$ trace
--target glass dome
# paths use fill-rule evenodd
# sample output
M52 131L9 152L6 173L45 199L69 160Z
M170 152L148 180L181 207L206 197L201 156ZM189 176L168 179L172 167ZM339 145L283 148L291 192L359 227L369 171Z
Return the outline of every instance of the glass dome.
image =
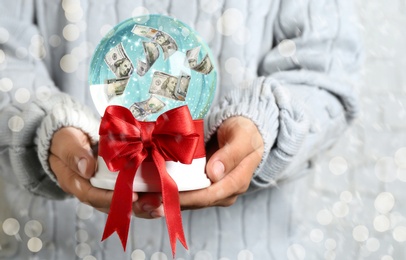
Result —
M210 106L214 95L217 82L217 71L214 58L208 46L203 40L192 28L175 18L161 15L148 15L131 18L122 22L109 31L96 48L90 66L89 84L92 97L98 111L102 116L107 105L120 105L128 108L138 120L147 121L155 121L159 115L169 110L183 105L187 105L194 119L203 118Z

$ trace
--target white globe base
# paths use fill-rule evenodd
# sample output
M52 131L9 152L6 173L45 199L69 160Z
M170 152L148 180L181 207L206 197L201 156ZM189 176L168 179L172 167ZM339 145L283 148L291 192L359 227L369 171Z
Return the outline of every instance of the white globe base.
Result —
M210 181L205 173L206 158L193 159L192 164L183 164L178 162L166 161L166 169L169 174L176 183L179 191L184 191L201 189L210 186L211 182ZM133 184L133 192L157 192L161 191L159 174L154 166L153 162L143 162L137 170ZM114 190L114 189L118 172L111 172L107 167L103 159L99 155L98 160L98 170L94 176L89 180L94 187L110 190Z

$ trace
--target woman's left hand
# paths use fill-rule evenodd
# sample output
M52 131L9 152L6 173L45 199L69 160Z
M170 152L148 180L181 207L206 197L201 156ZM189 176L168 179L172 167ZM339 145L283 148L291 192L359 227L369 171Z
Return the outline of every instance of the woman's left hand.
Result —
M262 137L254 123L248 118L238 116L227 119L218 129L217 134L207 145L207 153L208 161L206 165L206 173L212 183L210 186L204 189L180 192L180 205L183 210L190 209L195 209L216 206L229 206L235 203L238 196L246 192L249 186L253 174L260 162L263 154L264 145ZM138 199L133 205L133 212L137 217L148 218L164 217L164 212L161 203L161 197L159 193L138 193Z

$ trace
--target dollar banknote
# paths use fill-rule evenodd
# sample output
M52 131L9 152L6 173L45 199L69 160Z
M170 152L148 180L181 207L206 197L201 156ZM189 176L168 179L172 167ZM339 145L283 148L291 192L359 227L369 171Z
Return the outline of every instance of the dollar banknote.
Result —
M187 74L182 72L181 74L182 75L178 77L178 80L176 89L175 94L178 100L183 101L187 98L186 97L190 81L191 77L192 76L188 75Z
M151 82L149 92L153 94L161 89L164 83L171 75L159 71L155 71Z
M118 96L123 94L126 87L128 83L129 78L128 77L126 78L119 78L109 79L105 80L105 84L107 85L106 92L107 95L109 99L110 99L115 96Z
M191 78L191 76L181 71L181 75L177 77L160 71L155 71L150 86L149 93L158 95L178 101L185 101Z
M201 47L199 46L192 49L191 49L186 52L186 61L190 68L198 72L206 75L210 73L213 69L213 65L207 53L199 64L198 62L198 58L200 51Z
M164 60L166 60L174 53L178 50L178 47L176 42L169 34L151 27L143 26L139 25L135 25L132 30L133 33L139 36L151 39L154 43L156 43L160 45L163 51L164 55Z
M145 55L146 62L145 62L138 60L137 62L137 66L136 70L138 75L143 76L144 76L147 71L148 71L158 58L159 56L159 50L156 43L152 42L143 42L143 46Z
M149 93L158 95L175 100L179 100L179 99L176 94L176 90L178 85L178 77L158 71L155 71L152 79L149 91Z
M131 62L126 53L122 44L121 42L114 47L110 50L108 52L105 56L104 60L105 62L113 73L115 74L117 78L122 78L131 75L133 68L132 62Z
M158 31L158 30L155 29L150 27L139 25L135 25L132 30L132 34L133 33L139 36L152 39L151 38L155 37L155 36Z
M178 47L174 39L168 34L164 32L160 31L158 31L152 40L153 41L160 45L163 51L164 55L164 60L168 59L170 56L178 50Z
M187 51L186 54L186 59L187 65L191 68L195 67L197 64L198 56L200 52L201 46L198 46L194 48Z
M151 96L150 98L144 101L138 102L136 102L132 105L129 108L134 117L138 120L144 121L147 116L158 112L164 108L166 104L155 96Z

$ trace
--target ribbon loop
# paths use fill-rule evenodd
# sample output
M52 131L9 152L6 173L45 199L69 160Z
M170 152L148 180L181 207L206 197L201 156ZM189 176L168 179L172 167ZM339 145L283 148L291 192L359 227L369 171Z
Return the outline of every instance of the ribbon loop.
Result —
M178 238L187 250L186 240L184 235L180 210L178 187L166 170L165 160L178 161L185 164L191 164L196 152L201 157L204 146L201 136L203 136L203 126L201 121L193 121L187 106L178 107L159 116L155 122L140 122L136 120L128 109L120 106L107 107L100 126L99 154L104 160L110 171L119 171L114 190L113 197L102 240L117 232L125 250L131 216L132 198L132 188L136 171L143 161L150 155L158 171L160 177L163 203L173 257L176 251L176 241Z

